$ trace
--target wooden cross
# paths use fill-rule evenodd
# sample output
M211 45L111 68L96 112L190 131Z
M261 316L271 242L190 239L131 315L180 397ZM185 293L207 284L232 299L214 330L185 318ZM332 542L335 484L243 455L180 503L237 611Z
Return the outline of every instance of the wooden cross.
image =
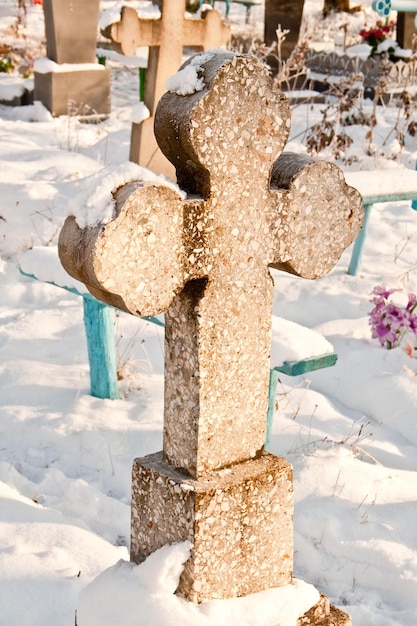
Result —
M166 90L165 84L168 78L175 73L182 63L184 47L189 46L207 50L224 45L230 38L230 29L223 21L218 11L208 10L203 13L203 19L185 19L186 0L162 0L160 4L161 15L159 19L144 19L139 17L135 9L125 6L122 9L120 22L112 24L103 34L112 39L116 48L126 55L133 55L139 46L149 46L149 52L144 97L144 102L150 113L150 117L140 123L133 123L130 152L130 160L173 178L174 170L172 166L160 152L153 131L155 109L160 98Z
M360 194L345 183L343 173L334 165L282 152L289 134L290 110L284 94L273 89L266 67L252 56L213 53L192 61L204 83L203 89L185 97L169 92L159 102L154 126L160 148L176 166L179 185L189 194L186 200L169 188L136 182L117 190L115 218L109 224L81 230L73 217L66 220L59 243L61 261L69 273L85 283L94 296L139 316L152 315L165 311L165 393L163 453L136 460L133 473L132 537L131 559L139 561L165 543L190 538L195 548L181 579L179 591L194 601L241 595L290 582L292 571L292 486L290 464L264 452L268 389L273 283L268 267L274 267L312 279L327 274L360 230L362 211Z

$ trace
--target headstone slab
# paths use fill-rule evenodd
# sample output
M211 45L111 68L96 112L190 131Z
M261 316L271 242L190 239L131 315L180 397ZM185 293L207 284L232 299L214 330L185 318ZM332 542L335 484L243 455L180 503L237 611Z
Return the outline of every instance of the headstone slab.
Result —
M215 598L222 599L242 596L269 588L290 584L292 579L293 527L292 467L286 460L263 452L258 459L213 472L203 480L188 479L165 461L161 452L134 461L132 487L131 561L141 562L150 554L168 542L190 540L193 544L192 554L186 563L176 592L197 603Z
M189 197L159 186L134 183L115 191L116 207L114 217L108 224L80 229L73 218L68 218L60 234L59 249L62 265L100 299L138 315L152 315L165 310L165 384L163 452L136 461L133 468L132 558L139 560L165 543L191 537L194 546L178 590L193 601L244 594L290 582L292 567L291 544L292 486L290 465L264 452L268 393L273 285L268 266L274 266L311 279L328 273L360 230L363 214L360 194L345 183L343 174L336 166L288 155L279 161L289 134L290 110L284 94L274 89L266 67L253 56L211 52L191 60L203 88L184 97L172 92L162 96L156 112L155 133L162 151L176 167L177 179ZM239 579L222 587L221 578L232 568ZM252 511L247 525L241 514L245 504ZM259 547L251 561L252 542Z
M47 57L58 64L69 63L95 63L96 55L97 29L99 14L99 0L43 0L43 8L45 20L45 28L47 44Z

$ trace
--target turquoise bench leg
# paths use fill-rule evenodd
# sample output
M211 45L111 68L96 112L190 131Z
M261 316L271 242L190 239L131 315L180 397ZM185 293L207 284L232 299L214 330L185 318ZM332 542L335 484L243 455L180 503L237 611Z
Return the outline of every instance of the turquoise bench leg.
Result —
M101 302L87 295L83 296L84 320L90 369L90 378L91 394L97 398L120 399L117 377L116 355L114 333L114 309Z
M413 200L411 205L412 207L412 209L417 210L417 198ZM417 169L417 160L416 162L416 171Z
M351 258L347 273L350 275L356 276L360 265L365 237L366 237L369 220L372 205L364 205L364 220L362 228L358 236L355 241Z
M275 405L276 390L279 377L279 373L276 369L271 369L270 372L269 382L268 401L267 419L266 430L265 445L265 449L268 449L270 442L272 427Z

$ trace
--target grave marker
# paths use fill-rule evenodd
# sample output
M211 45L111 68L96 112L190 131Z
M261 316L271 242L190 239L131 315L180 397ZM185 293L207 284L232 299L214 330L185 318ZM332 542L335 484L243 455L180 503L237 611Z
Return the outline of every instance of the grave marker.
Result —
M398 11L397 16L397 42L402 49L412 49L413 45L413 36L417 36L417 1L415 5L416 12L406 11Z
M110 71L96 61L96 45L99 8L99 0L43 0L47 46L47 59L40 59L35 62L35 84L34 99L42 102L54 116L67 115L70 111L79 115L89 115L93 114L104 115L110 113Z
M276 30L280 25L282 30L289 29L289 32L282 44L281 49L283 60L288 59L298 42L303 12L304 0L265 0L264 31L264 40L268 47L277 42ZM278 62L272 58L268 58L268 63L272 63L275 68Z
M161 15L159 19L144 19L139 17L135 9L125 6L122 9L120 22L114 23L102 33L113 40L116 49L126 55L133 55L139 46L149 46L149 53L144 96L144 103L149 110L150 117L138 123L132 122L130 153L130 160L172 178L174 177L174 168L161 152L156 142L153 129L155 112L158 101L166 90L165 81L177 71L182 62L184 46L189 46L206 50L219 47L227 43L230 38L230 28L223 22L219 13L214 10L204 11L202 19L185 19L186 0L166 1L161 0L160 5Z
M117 191L115 217L109 224L81 229L73 217L67 218L59 239L60 260L70 274L85 283L94 296L137 315L152 315L165 311L165 387L163 451L135 460L133 468L131 560L139 562L166 543L191 539L193 551L184 568L177 592L194 602L240 596L292 582L292 467L286 460L264 452L268 392L273 284L268 267L276 267L311 279L327 274L360 230L362 215L360 194L345 183L343 174L336 166L291 154L281 155L289 134L290 110L284 94L273 89L266 67L253 56L209 53L190 60L203 82L202 89L184 97L170 92L159 101L154 127L160 148L175 165L179 184L189 195L185 200L172 189L138 182L126 185ZM329 611L328 604L306 623L319 623ZM342 613L337 624L350 624L349 617Z

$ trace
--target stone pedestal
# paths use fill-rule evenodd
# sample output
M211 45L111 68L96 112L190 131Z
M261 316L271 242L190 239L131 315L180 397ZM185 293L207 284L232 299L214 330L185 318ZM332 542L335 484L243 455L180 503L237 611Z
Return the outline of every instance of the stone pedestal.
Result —
M34 99L41 101L53 116L67 115L71 109L76 115L106 115L110 113L110 71L102 66L97 64L97 69L82 69L41 73L35 71L35 86Z
M133 469L131 535L131 561L141 562L150 554L167 543L189 540L193 543L192 555L185 565L177 592L195 602L201 602L216 598L222 599L242 596L268 588L290 584L292 577L293 532L293 499L292 466L284 459L265 453L258 458L213 472L204 480L196 480L176 470L164 460L161 452L134 461Z

